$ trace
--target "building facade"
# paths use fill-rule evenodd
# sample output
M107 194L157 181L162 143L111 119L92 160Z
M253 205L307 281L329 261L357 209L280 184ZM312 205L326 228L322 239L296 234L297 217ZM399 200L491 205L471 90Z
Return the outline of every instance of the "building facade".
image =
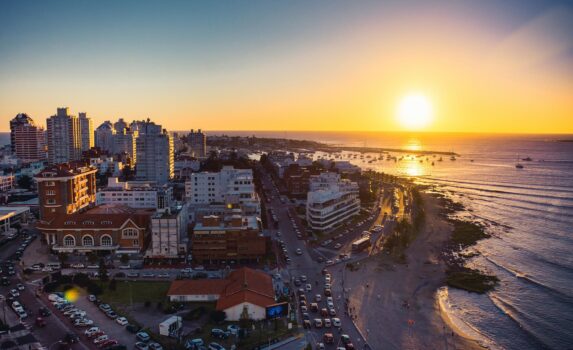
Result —
M10 190L14 187L15 181L15 176L11 174L7 174L9 175L0 175L0 192L5 192Z
M309 191L307 195L306 213L307 223L310 228L317 231L328 231L339 226L352 217L358 214L360 210L359 188L357 183L345 179L341 179L337 173L323 173L317 176L312 176L309 185Z
M189 151L193 157L202 158L206 157L207 153L206 136L199 128L196 132L192 129L187 136L187 143L190 149Z
M146 258L155 259L183 259L186 257L188 245L188 217L187 206L184 204L177 207L167 208L162 210L158 210L151 218L151 242L149 248L146 253Z
M38 184L38 195L40 214L40 220L49 222L58 216L74 213L94 205L96 200L96 175L97 169L93 167L80 164L67 163L50 166L44 169L34 177Z
M213 280L177 280L172 282L167 294L171 302L211 302L216 300L216 310L225 312L227 321L239 321L245 312L250 320L261 320L266 318L266 308L276 303L275 293L271 276L269 274L249 268L241 268L231 272L225 279Z
M97 192L96 201L98 205L105 204L120 204L135 208L165 209L171 207L172 203L173 191L172 187L166 185L158 186L152 182L147 182L133 181L123 182L119 181L117 177L109 177L107 187L101 189Z
M115 134L115 129L110 121L106 121L96 128L95 133L95 145L102 150L111 153L109 154L114 154L113 150L113 146L114 142L113 138Z
M85 112L80 112L78 117L79 121L81 137L81 151L87 151L95 146L93 124L91 118L89 118Z
M198 218L193 230L192 237L192 250L193 261L204 264L236 264L259 262L266 255L268 244L268 239L262 235L260 220L255 216L241 216L239 209L230 215L222 216L211 215Z
M186 199L193 205L223 203L229 207L242 209L244 215L260 215L260 200L255 190L253 177L253 173L251 169L235 169L231 166L224 166L219 173L207 172L193 173L185 184Z
M47 135L48 157L49 163L54 164L65 163L81 159L82 147L81 128L79 118L69 114L68 108L57 108L57 114L47 119Z
M173 140L166 130L162 130L160 126L148 121L143 124L136 124L137 130L139 134L137 138L136 145L137 160L136 165L136 179L144 181L154 181L160 184L167 183L174 175L174 155Z
M18 159L24 163L43 161L46 159L46 152L45 133L44 129L36 125L32 119L25 114L18 114L15 118L10 121L11 137L11 147L12 153Z
M118 206L100 206L88 210L84 212L58 216L49 222L40 222L37 227L43 234L47 243L53 251L67 253L87 253L99 251L107 251L117 253L138 253L144 250L148 240L149 220L154 211L144 211Z

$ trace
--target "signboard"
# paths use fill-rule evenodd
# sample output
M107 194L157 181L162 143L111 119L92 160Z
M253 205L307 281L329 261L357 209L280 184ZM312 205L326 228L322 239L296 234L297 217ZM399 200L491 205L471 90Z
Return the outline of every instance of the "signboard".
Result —
M287 317L289 313L289 303L287 302L282 302L284 303L280 303L272 305L266 307L266 313L265 311L266 319L273 319L278 318Z

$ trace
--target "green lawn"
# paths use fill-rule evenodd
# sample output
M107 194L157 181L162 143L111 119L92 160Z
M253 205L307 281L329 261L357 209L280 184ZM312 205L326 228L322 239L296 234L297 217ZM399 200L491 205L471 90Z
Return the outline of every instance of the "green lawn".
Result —
M98 296L100 299L105 301L106 303L118 305L118 304L129 305L131 302L136 303L143 303L147 301L153 303L166 301L166 295L170 285L170 282L141 281L117 281L116 290L112 292L107 286L107 282L102 294Z

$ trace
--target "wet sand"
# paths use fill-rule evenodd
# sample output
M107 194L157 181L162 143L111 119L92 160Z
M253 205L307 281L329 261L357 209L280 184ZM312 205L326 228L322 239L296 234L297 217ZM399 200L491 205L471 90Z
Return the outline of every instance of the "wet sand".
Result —
M437 296L437 290L444 285L445 265L440 259L440 252L451 234L452 228L439 214L439 200L425 194L426 222L425 227L410 247L406 250L407 264L395 264L386 256L374 256L362 262L358 271L344 270L345 286L350 288L350 307L356 317L357 324L373 349L483 349L477 342L460 334L440 308Z

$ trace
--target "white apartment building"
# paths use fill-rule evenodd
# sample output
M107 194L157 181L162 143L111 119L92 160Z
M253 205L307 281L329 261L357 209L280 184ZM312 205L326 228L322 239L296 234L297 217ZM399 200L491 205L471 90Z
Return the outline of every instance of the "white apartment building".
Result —
M53 164L66 163L72 161L81 159L82 145L82 136L79 118L75 116L70 115L67 107L57 109L57 114L47 119L47 133L48 159L49 163Z
M146 258L159 259L170 259L185 258L187 253L188 239L187 231L188 227L188 209L186 203L173 208L158 210L156 214L151 217L151 243L146 253Z
M119 176L123 168L123 162L114 160L113 157L109 157L105 155L103 155L99 157L93 157L89 158L90 165L98 169L98 174L110 174L115 177Z
M357 183L345 179L341 179L339 174L333 173L323 173L317 176L312 176L310 180L309 191L307 195L306 214L307 222L310 228L317 231L327 231L339 226L353 216L358 214L360 210L359 188Z
M93 147L95 143L94 140L94 135L93 124L91 118L89 118L85 112L79 112L78 117L80 126L81 138L81 150L86 151Z
M141 208L164 209L170 207L172 203L173 191L172 187L164 185L158 186L150 182L143 182L135 181L123 182L119 181L117 177L110 177L108 180L108 186L97 191L96 198L97 205L110 204L122 204L134 208Z
M136 124L139 135L136 141L136 151L137 155L136 170L136 179L146 181L154 181L160 184L166 183L174 177L174 153L173 138L168 134L166 130L161 130L161 126L148 121L144 123Z
M193 173L185 184L186 197L189 203L194 206L205 204L224 204L228 207L237 207L242 209L244 215L260 215L260 201L255 189L253 178L253 173L251 169L235 169L231 166L224 166L219 173L207 172Z

